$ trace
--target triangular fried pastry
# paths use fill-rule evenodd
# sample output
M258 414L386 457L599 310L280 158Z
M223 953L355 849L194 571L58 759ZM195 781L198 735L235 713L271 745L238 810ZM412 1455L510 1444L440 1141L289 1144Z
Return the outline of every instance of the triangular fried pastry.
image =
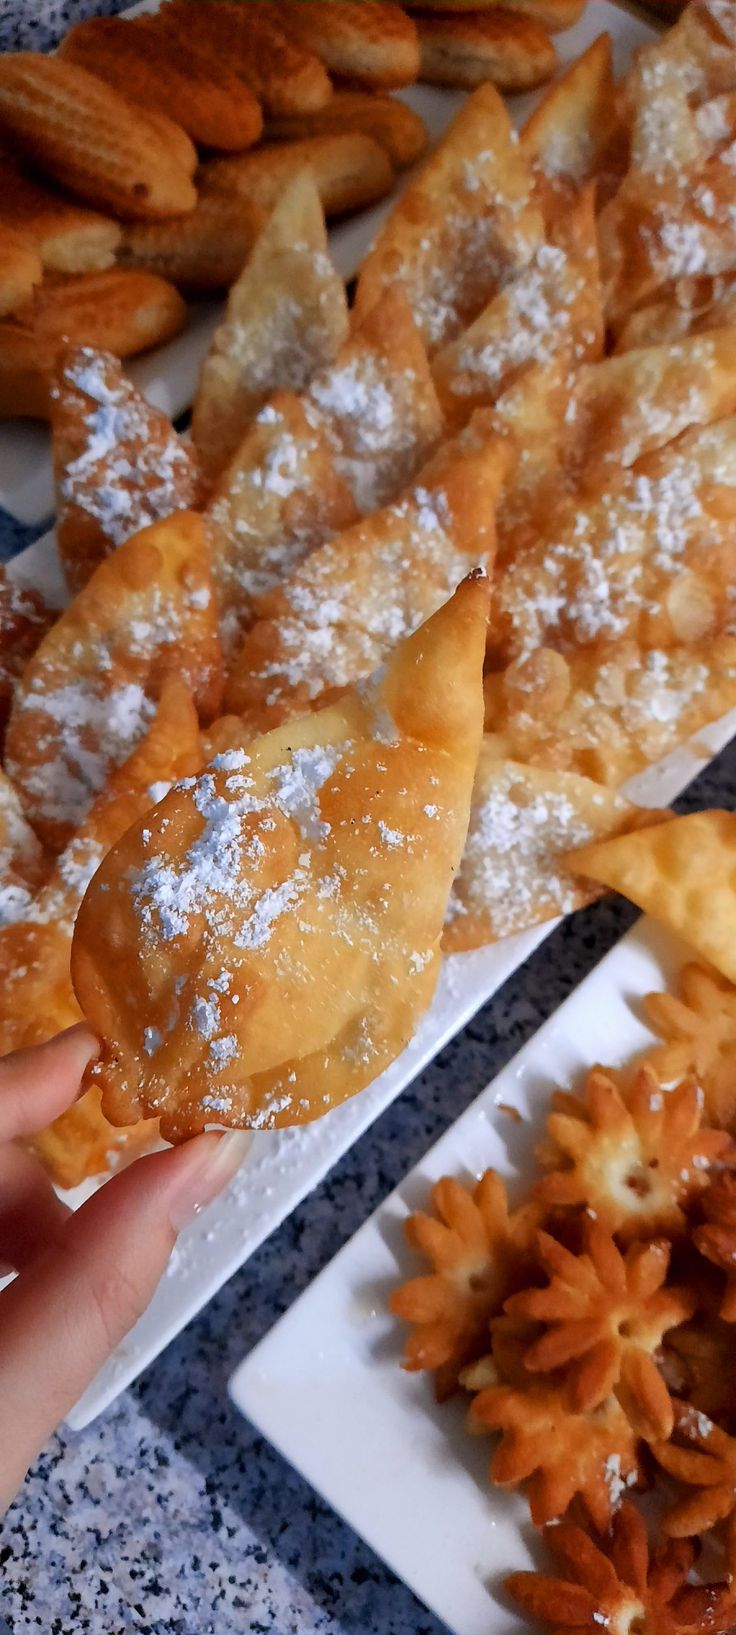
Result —
M125 376L117 357L90 347L69 346L59 356L51 398L51 423L57 506L56 537L67 583L74 594L85 585L95 567L125 540L149 524L196 505L202 487L194 456L175 432L168 417L150 404Z
M228 464L253 416L275 389L301 389L317 369L332 360L347 335L348 319L344 286L329 258L323 212L312 175L304 170L288 184L259 237L237 283L231 288L225 319L216 332L202 369L193 409L192 436L205 471L212 478Z
M229 678L225 706L245 719L254 730L261 730L325 703L378 666L396 643L440 607L467 571L478 564L489 568L494 550L494 508L508 457L502 440L472 422L460 443L446 445L421 474L415 486L393 504L367 518L311 554L280 587L261 601L258 621L247 635Z
M41 643L16 690L6 741L6 763L33 824L51 849L61 850L116 766L126 759L151 722L165 680L175 674L187 683L204 718L217 712L221 687L221 662L214 595L202 518L184 511L137 534L97 568L93 576Z
M44 635L56 617L55 611L48 607L37 590L18 585L0 563L0 749L2 744L13 691L19 676Z
M360 270L355 301L355 316L360 321L385 289L398 284L405 292L431 355L458 335L474 319L503 284L531 259L544 237L542 216L530 197L529 172L501 97L492 85L483 85L470 95L431 157L410 181L380 230Z
M603 841L583 847L568 859L569 865L582 875L621 893L684 939L731 981L736 981L736 947L732 933L736 911L736 813L714 810L679 816L635 834Z
M38 839L25 818L17 792L7 775L0 768L0 927L17 919L24 913L45 872L45 863L43 850Z
M572 846L626 829L638 818L638 810L619 795L586 778L544 767L529 767L499 755L498 746L487 736L483 742L474 789L468 833L462 862L452 890L443 940L447 952L479 947L571 911L591 901L597 893L571 874L566 858Z
M615 350L620 354L633 348L648 347L713 330L736 326L736 271L712 277L677 279L659 299L640 308L628 318L619 332Z
M610 35L602 33L546 91L527 121L520 136L521 149L531 167L536 193L548 219L552 219L565 209L575 192L598 175L610 157L617 130Z
M508 469L499 498L496 515L497 540L496 573L524 552L547 524L552 510L559 502L565 450L569 434L568 413L573 381L567 357L558 353L548 363L528 366L513 383L503 390L494 407L494 425L507 444Z
M598 264L593 189L586 188L552 231L549 242L541 244L527 265L497 294L461 336L444 347L434 359L433 376L448 429L455 430L465 423L474 409L494 402L506 386L532 363L544 364L560 353L570 366L600 357L605 339Z
M462 850L482 726L482 668L488 595L485 577L472 575L429 623L398 648L372 682L326 709L216 758L198 780L185 780L110 853L89 889L77 920L72 961L74 984L85 1014L106 1040L97 1076L106 1113L117 1121L146 1113L160 1116L163 1136L179 1141L210 1123L261 1128L308 1122L366 1086L398 1055L432 997L438 971L440 936L451 880Z
M649 46L642 48L637 55L636 66L664 65L676 71L689 95L696 103L736 88L736 64L734 54L736 43L736 20L729 0L702 0L696 7L686 7L674 27L668 30Z
M501 752L522 762L577 772L615 789L633 774L658 761L692 735L736 706L736 636L725 635L690 646L642 651L635 641L626 641L597 649L577 649L564 655L542 646L501 672L486 676L486 729L496 735Z
M308 418L308 403L292 393L279 392L258 412L227 468L217 481L205 513L220 619L220 629L226 661L232 657L254 617L255 600L275 587L315 548L356 521L358 513L350 488L337 470L335 457L325 430Z

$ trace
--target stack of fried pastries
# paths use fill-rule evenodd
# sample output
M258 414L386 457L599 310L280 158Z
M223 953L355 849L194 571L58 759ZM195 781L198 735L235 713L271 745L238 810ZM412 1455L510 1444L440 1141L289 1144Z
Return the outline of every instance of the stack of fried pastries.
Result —
M700 962L684 962L671 991L644 996L642 1011L656 1041L631 1063L591 1068L574 1090L555 1090L535 1157L534 1179L512 1204L501 1176L490 1169L473 1184L444 1175L432 1188L430 1208L406 1219L405 1235L422 1268L391 1295L391 1310L410 1325L403 1366L433 1375L438 1402L461 1390L469 1393L468 1432L495 1439L489 1479L502 1488L522 1487L554 1568L511 1573L504 1591L528 1617L553 1630L606 1628L699 1635L730 1635L736 1616L736 1393L733 1374L733 1324L736 1319L736 997L734 960L736 820L732 813L707 810L582 849L575 866L619 886L692 945ZM649 1489L643 1510L636 1499Z
M445 915L445 951L467 951L574 909L602 888L569 865L570 849L642 827L640 804L626 782L736 705L736 644L731 607L736 461L736 330L723 320L725 232L716 268L682 288L638 281L646 234L628 262L636 279L627 324L656 308L656 331L629 346L619 320L626 292L606 246L635 231L629 213L608 233L616 203L646 179L646 106L651 74L670 85L672 62L693 61L692 128L723 130L735 112L719 3L708 0L647 51L616 88L605 35L549 91L516 141L503 100L490 84L475 90L424 167L412 176L362 265L352 308L330 259L318 182L309 166L297 172L264 217L202 367L190 434L184 437L129 384L115 356L71 339L55 356L51 395L60 553L72 600L57 621L35 598L0 580L1 706L8 715L3 764L24 816L55 868L150 731L172 679L187 687L203 731L202 764L270 742L313 756L315 724L379 689L398 648L450 601L460 582L478 566L491 578L491 608L485 656L485 730L477 752L467 838ZM225 1063L182 1034L148 1053L109 1004L106 959L87 911L79 980L107 1035L128 1041L118 1063L105 1062L105 1107L117 1124L162 1111L161 1082L179 1062L186 1106L169 1109L167 1129L179 1136L211 1119L235 1123L316 1115L311 1090L278 1110L281 1064L244 1056L233 1095ZM206 947L203 924L182 938L149 1019L142 997L151 961L124 903L114 932L136 970L137 1020L159 1038L165 994ZM0 1049L13 1040L17 1012L38 1017L42 965L29 957L18 964L13 1000L0 1020ZM430 797L386 832L424 835L428 817L451 858L457 837L443 805ZM28 896L18 926L33 921L37 877L23 881L23 849L10 857L0 888ZM302 899L283 860L258 889L296 906ZM196 819L184 793L175 801L181 846ZM175 899L182 858L156 854ZM59 952L60 985L70 1005L68 938ZM353 1039L354 1063L385 1061L386 1041L374 1055ZM146 805L157 808L163 777L147 785ZM124 852L109 860L111 883L126 866ZM314 1073L328 1046L322 1034L314 1042ZM239 854L245 876L257 859ZM264 952L266 988L275 971Z

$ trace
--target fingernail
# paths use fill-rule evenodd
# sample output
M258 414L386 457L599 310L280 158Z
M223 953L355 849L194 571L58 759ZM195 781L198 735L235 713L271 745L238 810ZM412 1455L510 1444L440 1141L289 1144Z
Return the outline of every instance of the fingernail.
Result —
M178 1232L223 1191L239 1169L254 1139L251 1131L233 1131L222 1136L202 1135L182 1149L181 1173L169 1201L169 1216L172 1226Z
M48 1045L52 1046L61 1043L65 1045L73 1045L79 1056L80 1072L98 1058L100 1054L100 1041L84 1021L70 1026L54 1039L47 1041Z

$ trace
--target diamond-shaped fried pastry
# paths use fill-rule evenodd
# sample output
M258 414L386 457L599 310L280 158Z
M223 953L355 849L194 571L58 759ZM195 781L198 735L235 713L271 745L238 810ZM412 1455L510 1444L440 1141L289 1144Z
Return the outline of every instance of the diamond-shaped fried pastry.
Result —
M298 140L319 135L356 131L372 137L385 149L393 165L399 170L415 162L424 152L428 143L428 131L420 115L398 98L357 90L336 88L324 106L312 112L268 118L266 128L267 139Z
M51 419L57 506L56 536L66 580L73 594L82 588L99 562L140 529L196 504L201 490L201 480L191 452L176 434L166 414L150 405L125 376L116 357L89 347L68 347L60 354L52 392Z
M544 94L524 126L520 139L522 151L530 165L537 194L548 218L553 219L565 209L578 190L594 178L599 179L601 170L612 161L618 126L615 109L610 36L602 33Z
M614 1391L635 1432L645 1438L668 1438L674 1424L674 1412L668 1390L656 1362L665 1333L692 1316L696 1298L682 1288L664 1288L670 1261L670 1245L665 1239L631 1245L623 1255L611 1235L597 1220L586 1220L584 1254L575 1254L546 1232L537 1233L537 1250L548 1280L546 1287L523 1290L507 1299L504 1309L513 1317L543 1324L543 1330L524 1352L524 1366L531 1375L563 1370L570 1386L573 1407L578 1413L596 1409Z
M616 347L616 353L628 352L631 348L648 347L713 330L732 328L736 323L736 273L725 273L716 277L686 278L675 281L659 299L640 308L628 318L619 332Z
M163 1136L180 1140L212 1123L260 1128L308 1122L368 1084L404 1047L432 996L439 966L441 929L452 875L462 850L482 723L482 671L488 588L482 576L471 576L430 622L396 650L371 687L214 760L198 780L185 780L109 854L88 891L77 921L72 964L75 987L87 1017L106 1039L97 1076L106 1113L115 1120L160 1113Z
M317 706L372 672L397 642L437 610L471 567L489 565L494 548L494 505L505 470L506 452L502 441L483 426L476 431L472 423L460 443L444 445L410 490L389 506L360 521L342 535L318 548L259 605L259 620L246 636L227 683L226 706L260 731Z
M577 1635L598 1635L601 1628L619 1631L646 1631L653 1635L729 1635L736 1613L733 1590L727 1581L694 1584L691 1572L697 1557L697 1545L690 1540L672 1541L655 1552L650 1550L645 1521L635 1505L625 1501L614 1515L609 1535L596 1542L581 1527L565 1523L545 1528L545 1541L562 1570L562 1577L552 1577L537 1571L515 1572L505 1582L505 1590L527 1615L556 1632L575 1630Z
M541 214L530 198L530 172L515 140L507 110L497 90L486 84L471 94L425 165L410 181L379 232L360 270L355 301L356 316L361 319L387 287L401 285L431 354L458 336L480 313L495 293L530 260L545 238Z
M201 0L194 6L187 0L168 0L159 7L152 21L176 47L182 39L210 57L216 66L227 63L254 92L268 117L307 114L324 106L331 99L331 84L326 69L314 53L306 50L284 32L276 8L265 8L251 0L245 5L236 0Z
M2 745L14 688L32 654L56 617L56 613L46 605L38 591L17 584L8 574L6 569L0 564L0 749Z
M736 31L733 12L728 0L703 0L695 8L686 7L675 26L637 54L637 63L648 66L662 64L678 73L689 96L697 103L736 88L736 69L734 65L734 47L736 43Z
M685 1539L705 1533L722 1522L726 1522L726 1554L730 1577L736 1570L736 1439L711 1421L707 1415L688 1404L678 1403L676 1407L676 1422L672 1440L654 1442L651 1448L657 1460L669 1476L693 1491L678 1501L660 1520L661 1531L670 1539Z
M564 655L541 646L502 672L486 676L486 727L496 736L499 753L527 763L577 772L611 788L618 788L630 775L661 759L698 730L736 706L736 637L723 636L688 647L643 651L632 640L598 649L572 651Z
M712 810L674 817L640 832L604 840L580 849L572 861L581 873L621 893L678 934L732 982L736 981L736 950L733 940L736 838L736 812Z
M257 600L284 580L307 554L356 521L358 513L350 488L339 470L325 431L307 417L308 402L291 393L279 392L259 411L226 470L217 481L205 514L213 577L216 586L223 651L229 661L256 615Z
M443 941L445 951L457 951L485 945L591 902L592 890L571 873L566 856L577 836L606 835L628 827L639 813L621 796L575 774L525 765L506 759L490 737L484 739L474 788L469 829L462 861L452 891Z
M513 1289L522 1286L531 1269L530 1252L540 1212L534 1202L511 1212L504 1182L493 1170L487 1170L472 1190L450 1177L443 1177L432 1189L433 1214L418 1212L407 1219L404 1230L408 1243L430 1263L431 1271L404 1282L389 1298L390 1311L413 1326L404 1348L404 1367L411 1371L428 1370L434 1373L437 1400L442 1400L456 1390L460 1371L488 1350L490 1319L500 1313L503 1303Z
M17 792L7 775L0 768L0 927L21 917L46 872L44 854L39 841L25 818Z
M214 478L227 465L254 416L273 391L280 388L300 390L317 369L332 360L347 335L348 321L344 287L328 256L324 217L313 179L305 171L292 180L259 237L241 276L230 292L225 320L219 327L203 365L193 410L192 436L206 473Z
M691 1074L695 1076L704 1093L708 1122L736 1134L736 990L725 978L702 966L691 963L683 966L679 976L676 993L651 993L644 998L644 1009L648 1023L663 1040L663 1044L648 1052L648 1060L665 1084Z
M190 686L203 716L216 713L221 685L220 657L215 604L202 518L184 511L133 536L99 567L39 646L16 691L6 739L6 766L18 788L27 812L42 838L57 851L65 845L114 767L126 759L151 722L165 680L176 674Z
M720 1317L730 1323L736 1322L736 1176L725 1173L715 1176L702 1201L705 1223L697 1227L693 1234L693 1241L701 1254L709 1261L725 1273L726 1285L720 1307Z
M569 366L601 356L604 337L592 188L587 188L561 220L546 243L541 244L525 267L498 293L464 332L440 351L433 361L433 375L448 428L458 429L475 408L493 403L505 387L532 363L542 364L561 354Z
M614 1075L601 1067L592 1069L579 1096L555 1096L547 1123L547 1138L537 1154L547 1173L534 1189L546 1207L593 1210L601 1225L624 1242L661 1234L671 1238L682 1235L685 1227L685 1209L708 1185L710 1168L729 1150L729 1134L702 1127L702 1099L694 1080L686 1080L672 1090L663 1090L654 1071L644 1063L627 1084L617 1083Z

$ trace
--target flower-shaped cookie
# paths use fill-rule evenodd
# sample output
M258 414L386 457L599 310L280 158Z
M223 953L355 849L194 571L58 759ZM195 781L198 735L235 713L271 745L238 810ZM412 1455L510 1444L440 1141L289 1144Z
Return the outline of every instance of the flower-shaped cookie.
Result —
M736 1322L736 1174L722 1173L715 1178L702 1199L706 1222L694 1230L693 1239L700 1253L726 1273L726 1286L720 1308L720 1316L728 1322Z
M733 1331L728 1324L701 1311L695 1319L670 1332L663 1345L662 1372L670 1390L693 1407L733 1429L736 1424L736 1380L733 1369Z
M704 1091L706 1115L710 1123L733 1131L736 1127L736 989L726 978L695 963L688 963L681 970L678 995L656 992L645 999L646 1018L665 1042L648 1054L648 1060L663 1082L678 1081L689 1073L694 1075Z
M736 1572L736 1439L712 1422L707 1415L679 1401L675 1406L675 1425L672 1441L652 1443L652 1449L658 1462L667 1473L694 1491L690 1496L682 1499L662 1518L661 1527L665 1535L674 1539L683 1539L702 1534L726 1520L726 1543L730 1574Z

